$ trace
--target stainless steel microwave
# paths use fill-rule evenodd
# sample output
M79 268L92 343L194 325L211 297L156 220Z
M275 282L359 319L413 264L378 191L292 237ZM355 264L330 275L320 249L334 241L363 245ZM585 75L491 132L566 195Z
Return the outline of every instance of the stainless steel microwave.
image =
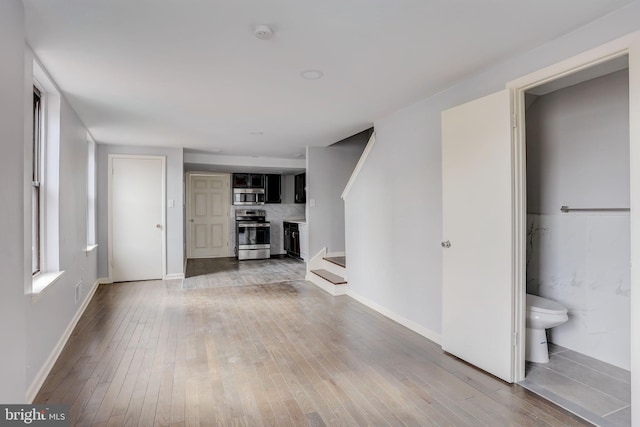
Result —
M233 205L263 205L265 202L265 192L264 188L233 188Z

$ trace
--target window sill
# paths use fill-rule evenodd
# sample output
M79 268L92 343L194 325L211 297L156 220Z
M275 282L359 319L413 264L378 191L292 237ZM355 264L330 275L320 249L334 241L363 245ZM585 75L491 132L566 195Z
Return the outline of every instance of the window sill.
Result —
M85 250L85 254L87 255L96 250L98 246L98 244L94 244L92 245L88 245Z
M40 273L32 278L32 290L31 292L32 298L38 298L43 292L60 278L64 274L64 270L62 271L51 272L45 273Z

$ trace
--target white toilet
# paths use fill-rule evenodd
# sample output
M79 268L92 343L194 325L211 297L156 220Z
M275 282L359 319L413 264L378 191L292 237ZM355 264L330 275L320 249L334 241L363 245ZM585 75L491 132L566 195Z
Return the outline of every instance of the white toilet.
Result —
M526 337L525 360L538 363L548 363L549 359L546 330L565 323L568 319L567 308L555 301L529 294L526 294Z

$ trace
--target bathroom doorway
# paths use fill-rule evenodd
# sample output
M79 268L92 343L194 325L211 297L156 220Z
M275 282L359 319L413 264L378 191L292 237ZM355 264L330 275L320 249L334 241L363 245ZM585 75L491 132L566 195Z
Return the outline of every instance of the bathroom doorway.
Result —
M550 361L546 363L525 362L525 379L520 384L597 425L631 425L630 349L630 199L629 88L628 55L621 55L607 61L526 90L524 98L526 177L526 293L558 302L568 309L568 321L547 331Z

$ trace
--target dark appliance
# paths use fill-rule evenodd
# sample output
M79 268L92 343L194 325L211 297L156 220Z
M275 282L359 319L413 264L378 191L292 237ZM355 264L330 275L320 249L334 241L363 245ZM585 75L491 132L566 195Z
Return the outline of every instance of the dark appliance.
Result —
M233 205L263 205L265 202L265 192L264 188L233 188Z
M270 222L266 221L266 214L265 210L257 209L239 209L235 211L236 219L236 253L238 260L259 259L265 259L270 258Z

